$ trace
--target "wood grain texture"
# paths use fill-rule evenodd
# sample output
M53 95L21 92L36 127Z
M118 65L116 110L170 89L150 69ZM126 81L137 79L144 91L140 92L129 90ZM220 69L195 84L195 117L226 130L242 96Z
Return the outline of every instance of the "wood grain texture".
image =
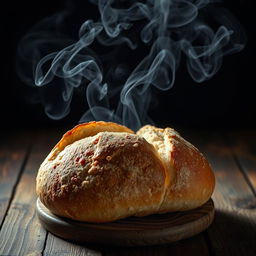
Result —
M9 133L5 132L5 139L1 138L0 151L0 227L1 227L12 197L22 169L24 163L25 163L28 150L28 146L29 142L24 140L24 136Z
M256 211L245 207L240 203L249 198L254 198L254 194L245 179L243 174L237 165L230 148L226 143L224 137L219 134L213 133L202 133L198 136L190 136L190 141L199 147L200 150L204 152L211 164L215 173L217 182L215 191L213 195L213 199L215 203L216 215L213 223L207 231L213 255L256 255Z
M35 181L36 173L41 162L48 152L53 143L49 139L49 138L40 134L36 139L30 134L29 140L34 144L29 158L17 187L8 212L0 232L0 255L40 255L43 249L44 245L46 232L39 223L35 213L35 209L34 205L36 200L35 189Z
M92 247L88 248L88 246L79 244L72 243L64 240L55 236L50 233L49 232L47 239L47 241L45 249L43 255L46 256L56 255L57 256L68 256L72 255L87 256L98 256L102 255L102 250L100 247L94 248Z
M229 145L241 170L244 174L246 179L251 187L253 191L255 196L256 196L256 132L254 131L246 130L248 131L243 131L229 132L225 134L227 138L228 142ZM250 205L247 206L250 207L256 208L256 200L253 201L255 202L246 202Z
M187 238L199 233L206 229L212 222L214 215L214 205L212 200L210 200L201 207L190 211L173 213L152 215L144 217L132 217L109 223L98 224L74 221L65 218L59 217L51 213L38 199L37 204L37 211L40 221L45 228L52 233L63 238L79 242L113 245L127 246L162 244L172 242Z

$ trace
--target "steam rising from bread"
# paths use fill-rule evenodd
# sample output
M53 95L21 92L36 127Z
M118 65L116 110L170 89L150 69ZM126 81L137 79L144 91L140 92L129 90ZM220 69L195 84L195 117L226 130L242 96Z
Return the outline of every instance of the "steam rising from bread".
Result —
M18 56L19 74L26 83L36 85L40 90L40 100L44 105L46 114L53 119L60 119L68 115L74 93L78 91L84 93L89 108L81 118L80 122L85 122L91 120L101 120L118 122L136 130L143 124L152 122L147 114L152 98L151 92L153 87L163 91L169 90L175 83L175 73L180 64L181 57L185 57L187 69L192 79L199 83L211 78L220 68L224 55L240 51L243 47L243 40L240 36L241 29L227 11L213 4L216 0L156 0L134 1L90 0L91 3L97 6L99 14L98 20L89 19L82 23L77 38L71 38L67 33L67 26L72 12L76 7L68 5L66 10L43 21L32 29L22 40L18 49ZM86 17L87 10L85 8L84 12Z

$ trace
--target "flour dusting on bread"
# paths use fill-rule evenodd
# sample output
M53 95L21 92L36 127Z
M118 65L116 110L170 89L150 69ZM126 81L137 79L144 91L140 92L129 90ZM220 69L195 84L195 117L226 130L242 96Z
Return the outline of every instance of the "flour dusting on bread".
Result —
M42 203L55 214L81 221L96 222L107 222L130 216L143 216L151 214L187 210L198 207L209 199L213 191L215 182L213 173L207 160L195 147L184 139L174 130L170 128L162 129L147 125L141 128L136 134L125 126L100 121L81 124L65 134L53 149L41 165L37 177L36 191Z

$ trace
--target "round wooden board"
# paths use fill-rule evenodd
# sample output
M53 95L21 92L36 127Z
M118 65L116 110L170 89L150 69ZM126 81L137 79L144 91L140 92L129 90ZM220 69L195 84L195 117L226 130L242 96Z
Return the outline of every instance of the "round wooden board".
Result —
M95 243L108 245L131 246L160 244L172 242L187 238L197 234L208 228L212 222L214 217L214 203L211 199L201 207L190 211L161 214L157 214L144 217L131 217L113 222L101 224L90 223L75 221L52 214L38 198L36 208L39 219L43 227L52 233L59 237L77 242Z

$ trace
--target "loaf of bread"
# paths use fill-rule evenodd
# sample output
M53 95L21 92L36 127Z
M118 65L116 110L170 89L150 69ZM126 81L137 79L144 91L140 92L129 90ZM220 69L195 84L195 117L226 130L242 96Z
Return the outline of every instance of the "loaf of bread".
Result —
M202 154L192 145L184 139L174 130L170 128L162 129L147 125L141 128L136 134L126 127L114 123L102 122L92 122L79 125L66 133L49 154L41 165L37 175L36 190L41 202L52 212L57 215L81 221L101 223L112 221L130 216L142 216L173 211L184 211L196 208L207 202L213 192L215 183L214 175L208 162Z

